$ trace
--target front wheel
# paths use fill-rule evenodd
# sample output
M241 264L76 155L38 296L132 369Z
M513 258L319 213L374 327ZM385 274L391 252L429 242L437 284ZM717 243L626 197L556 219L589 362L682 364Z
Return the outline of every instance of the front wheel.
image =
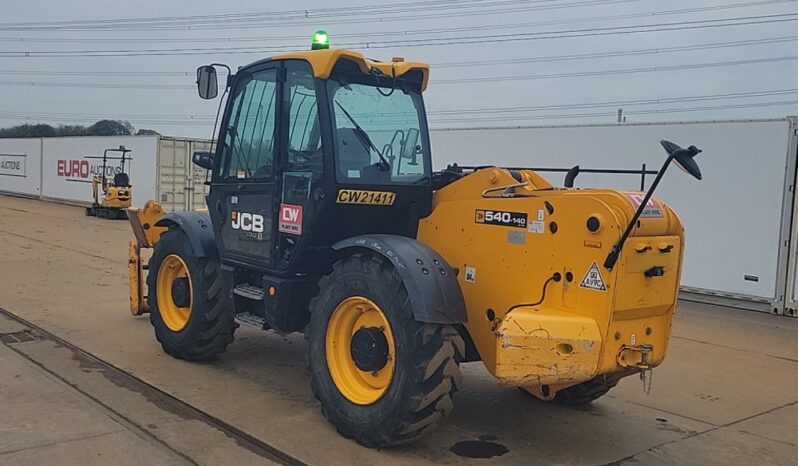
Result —
M147 278L148 300L151 308L150 317L157 338L165 352L179 359L192 360L207 360L224 351L232 341L236 326L219 269L218 257L195 257L187 237L182 231L169 229L154 246L153 254L149 262L149 274Z
M464 344L453 326L419 322L414 319L412 305L403 282L391 264L379 256L368 254L355 254L335 264L334 271L319 282L319 295L311 302L311 319L305 333L309 344L308 363L314 395L320 401L323 413L342 435L372 448L412 442L434 426L453 410L452 397L462 380L455 355Z

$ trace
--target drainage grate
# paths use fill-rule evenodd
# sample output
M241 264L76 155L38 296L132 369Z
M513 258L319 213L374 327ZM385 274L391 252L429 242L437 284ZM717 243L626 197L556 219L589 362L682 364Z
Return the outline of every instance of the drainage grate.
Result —
M33 341L40 339L38 336L34 335L30 329L26 329L21 331L9 333L0 333L0 341L4 344L10 344Z

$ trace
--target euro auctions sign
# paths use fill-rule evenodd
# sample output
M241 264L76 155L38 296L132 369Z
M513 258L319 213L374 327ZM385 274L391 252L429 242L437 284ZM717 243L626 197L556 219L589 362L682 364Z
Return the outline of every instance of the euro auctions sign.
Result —
M57 176L59 177L78 180L89 179L91 174L90 165L88 160L71 160L59 159L57 162Z
M56 173L59 178L64 178L70 181L90 181L95 175L99 176L102 172L102 163L100 158L95 156L87 156L82 159L58 159L56 163ZM118 160L114 159L109 159L106 168L106 177L111 178L117 173L121 171Z
M27 154L4 154L0 154L0 175L9 176L26 177L26 162Z

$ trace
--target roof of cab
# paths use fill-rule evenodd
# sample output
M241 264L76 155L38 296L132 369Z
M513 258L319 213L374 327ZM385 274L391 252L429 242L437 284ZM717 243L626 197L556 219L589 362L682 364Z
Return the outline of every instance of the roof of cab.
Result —
M401 61L381 62L368 59L362 53L345 49L328 49L324 50L312 50L282 53L272 56L272 60L295 59L305 60L311 65L315 77L325 79L329 77L336 63L343 58L353 61L358 64L362 72L367 73L375 68L385 75L392 76L394 72L395 76L399 77L411 71L416 70L420 71L423 76L421 87L422 92L427 88L429 73L429 67L428 63Z

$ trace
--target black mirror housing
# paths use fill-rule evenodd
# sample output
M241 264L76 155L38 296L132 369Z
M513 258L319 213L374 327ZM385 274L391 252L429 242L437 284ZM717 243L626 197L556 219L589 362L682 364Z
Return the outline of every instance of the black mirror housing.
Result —
M196 165L207 170L212 170L214 166L214 158L212 153L208 152L203 152L199 151L193 153L192 158L192 162Z
M203 99L214 99L218 94L218 80L216 70L213 66L207 65L197 68L197 82L199 96Z

